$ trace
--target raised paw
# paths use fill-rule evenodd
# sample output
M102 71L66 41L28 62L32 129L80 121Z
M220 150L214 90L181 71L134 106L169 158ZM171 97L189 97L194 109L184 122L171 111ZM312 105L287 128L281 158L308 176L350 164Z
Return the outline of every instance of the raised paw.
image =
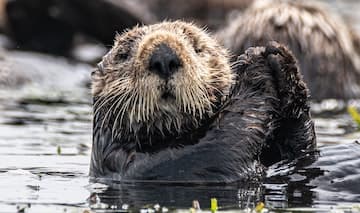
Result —
M249 48L243 55L239 56L236 63L239 85L244 85L239 89L240 93L245 90L248 93L250 89L244 90L243 88L250 88L252 96L267 98L272 97L277 101L267 102L263 104L270 104L273 109L274 116L273 118L277 124L274 131L270 134L272 137L268 139L260 157L262 162L266 165L273 163L282 159L290 159L299 156L308 151L314 150L316 148L314 127L310 116L309 93L306 85L303 80L296 62L295 58L289 50L284 46L275 42L271 42L266 46Z
M280 105L279 117L280 116L279 126L274 134L277 141L269 141L268 143L269 147L277 147L280 153L282 159L292 159L302 155L303 154L315 150L316 146L314 126L310 116L309 93L308 89L304 81L297 65L296 60L292 53L284 46L275 42L271 42L265 47L265 51L262 54L266 60L274 78L274 82L277 89ZM272 156L271 152L266 153L265 151L263 156L271 157Z
M309 91L303 79L299 69L297 65L296 60L292 53L284 46L278 43L274 42L270 42L265 48L265 50L262 54L265 59L270 67L275 80L275 86L277 87L278 95L280 102L280 110L285 117L299 117L303 113L307 113L309 110Z

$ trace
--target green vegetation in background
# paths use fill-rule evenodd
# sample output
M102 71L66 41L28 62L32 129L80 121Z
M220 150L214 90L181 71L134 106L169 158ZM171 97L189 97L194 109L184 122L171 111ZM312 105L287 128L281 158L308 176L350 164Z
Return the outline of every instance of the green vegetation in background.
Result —
M357 107L352 106L348 106L348 112L355 122L357 123L358 127L360 127L360 114L356 108Z

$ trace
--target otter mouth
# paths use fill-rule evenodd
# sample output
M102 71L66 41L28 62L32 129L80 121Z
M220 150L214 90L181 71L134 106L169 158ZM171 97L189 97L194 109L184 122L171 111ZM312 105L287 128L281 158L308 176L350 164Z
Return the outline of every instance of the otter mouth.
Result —
M172 87L167 81L165 84L161 86L161 92L162 90L161 96L160 96L162 100L169 101L175 100L176 98L175 93L174 95Z
M161 99L168 101L173 100L177 99L176 98L174 94L169 91L164 91L161 96Z

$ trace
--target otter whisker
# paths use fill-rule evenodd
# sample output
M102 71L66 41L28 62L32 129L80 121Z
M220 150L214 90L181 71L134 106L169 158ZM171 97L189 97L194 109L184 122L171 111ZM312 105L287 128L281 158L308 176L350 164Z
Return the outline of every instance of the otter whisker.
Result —
M112 131L113 134L118 126L118 124L121 125L123 124L123 120L124 116L126 110L125 110L129 103L129 100L128 100L120 107L119 111L116 116L115 119ZM118 102L117 106L115 107L118 108L119 108L119 107L121 103L122 102ZM119 118L120 115L120 120Z
M99 107L99 104L104 102L108 100L106 99L111 97L107 95L106 96L102 96L98 97L98 98L93 104L95 109Z
M121 112L120 111L116 114L114 124L112 127L112 139L113 139L119 135L119 131L118 133L116 126L117 128L116 124L117 126L117 119L119 115Z
M140 113L141 105L141 98L138 92L136 92L137 95L135 97L132 103L133 105L131 112L131 117L134 117L134 119L137 123L138 122L142 120L141 117Z
M147 119L145 117L145 110L144 97L142 96L140 96L138 111L138 116L139 120L145 121L143 120Z
M122 105L121 110L122 112L120 120L121 122L122 123L126 109L128 109L131 102L132 102L135 95L135 92L133 92L125 103L125 104ZM133 123L132 122L132 120L131 116L128 116L129 120L129 124ZM130 129L128 130L132 131L131 126L130 124Z
M145 93L146 95L145 94L146 104L145 103L146 107L144 108L146 108L145 112L146 116L145 119L148 120L149 120L150 114L150 99L148 95L146 94L148 93Z
M115 98L117 97L115 96L111 96L113 97L101 97L94 105L96 106L99 100L104 100L100 103L98 104L102 104L101 105L97 107L94 113L95 115L98 114L98 113L106 104L110 102Z
M122 116L119 123L118 120L118 118L120 114L123 115L124 111L123 112L123 107L120 107L121 108L117 111L119 111L116 115L113 127L112 128L112 135L114 136L115 129L117 128L117 127L118 122L121 126L122 122ZM120 98L119 99L116 105L115 109L118 109L119 107L121 103L122 105L123 100L127 98L129 94L130 93L127 93Z
M191 103L189 100L186 99L188 99L190 95L188 90L185 91L186 97L185 95L184 100L186 103L186 107L187 105L185 112L187 113L191 113L191 105L190 107Z
M225 92L221 90L214 86L210 84L205 86L209 87L207 88L210 89L215 90L217 92L221 95L226 95L223 93Z
M116 104L116 103L120 101L116 100L111 106L105 114L105 115L102 122L100 129L104 130L103 129L104 125L106 120L107 120L107 118L110 113L112 109Z
M205 110L205 108L209 108L209 104L208 106L209 100L209 96L206 88L199 87L199 93L194 93L197 95L198 101L199 99L198 107L200 110L200 117L202 117L202 114Z
M141 99L141 106L140 110L142 119L144 122L144 120L148 120L148 107L149 109L148 102L148 92L146 88L141 87L142 90L141 90L140 94L144 94L140 97Z
M138 104L137 114L138 120L139 121L145 121L144 114L145 109L144 108L144 104L143 102L144 100L142 95L139 95L138 101L137 105Z
M181 91L178 89L175 90L175 91L177 99L176 102L177 100L177 106L178 106L182 107L182 111L184 111L185 113L186 109L186 104L187 102L182 99L184 99L184 95L182 95Z
M136 104L134 103L138 103L139 95L136 91L134 94L134 98L132 99L131 100L131 108L129 118L130 116L130 123L133 123L135 119L136 122L138 120L135 118L136 110Z
M94 108L98 108L100 106L98 105L102 105L104 102L108 102L109 99L112 98L112 94L105 94L107 95L102 95L98 96L99 98L94 104Z
M118 92L123 91L127 91L129 89L130 83L128 79L118 79L113 81L108 87L104 89L108 95L113 94L118 95L117 91Z
M195 95L192 88L191 90L190 88L189 93L189 99L192 99L190 100L191 106L191 108L192 112L191 110L192 115L195 115L196 113L197 106L195 105L198 105L194 102L196 101L194 95Z

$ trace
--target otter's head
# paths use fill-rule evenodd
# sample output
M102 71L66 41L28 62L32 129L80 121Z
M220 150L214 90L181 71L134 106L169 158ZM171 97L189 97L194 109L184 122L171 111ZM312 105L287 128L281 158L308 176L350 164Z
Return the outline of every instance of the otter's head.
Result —
M114 46L104 57L97 70L93 72L92 91L94 99L94 112L96 117L99 112L103 124L109 126L116 132L122 131L135 132L141 128L146 128L148 132L158 131L162 132L167 131L183 132L184 127L197 127L203 118L209 118L229 92L233 77L226 50L220 47L218 43L202 30L190 24L182 22L165 22L158 24L134 28L116 37Z

